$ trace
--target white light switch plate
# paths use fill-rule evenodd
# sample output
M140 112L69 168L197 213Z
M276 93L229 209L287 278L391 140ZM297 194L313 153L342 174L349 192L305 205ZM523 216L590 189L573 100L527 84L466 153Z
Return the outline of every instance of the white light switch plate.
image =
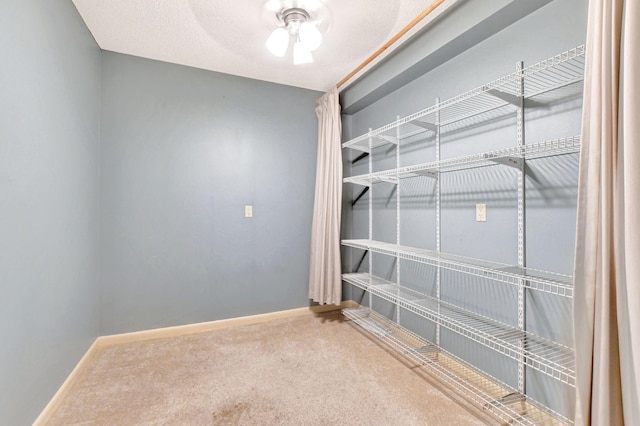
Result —
M486 222L487 220L486 204L476 204L476 221L479 222Z
M253 216L253 210L252 205L246 205L245 208L245 217L248 218L252 218Z

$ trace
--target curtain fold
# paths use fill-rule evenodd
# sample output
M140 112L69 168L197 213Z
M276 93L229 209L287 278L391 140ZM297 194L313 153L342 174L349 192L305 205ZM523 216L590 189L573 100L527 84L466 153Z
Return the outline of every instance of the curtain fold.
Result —
M640 237L640 117L639 89L640 2L619 0L590 0L587 33L585 83L582 128L582 146L580 162L576 248L574 312L576 360L576 401L575 424L580 425L640 425L639 389L640 369Z
M309 289L309 299L322 304L341 304L342 294L340 244L340 234L342 199L342 170L341 131L342 130L338 89L334 88L317 100L316 112L318 119L318 144L315 194L312 226Z
M619 135L620 145L618 161L620 165L619 172L619 184L620 225L618 229L617 271L618 313L623 410L625 425L640 425L640 167L640 1L628 1L624 3L621 48L621 66Z

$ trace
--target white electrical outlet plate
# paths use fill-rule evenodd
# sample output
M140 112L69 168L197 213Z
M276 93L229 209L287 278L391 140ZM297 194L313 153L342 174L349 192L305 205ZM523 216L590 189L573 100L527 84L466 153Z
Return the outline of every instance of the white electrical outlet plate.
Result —
M252 218L253 216L253 209L252 205L246 205L245 208L245 217L248 218Z
M486 222L487 220L486 204L476 204L476 221L479 222Z

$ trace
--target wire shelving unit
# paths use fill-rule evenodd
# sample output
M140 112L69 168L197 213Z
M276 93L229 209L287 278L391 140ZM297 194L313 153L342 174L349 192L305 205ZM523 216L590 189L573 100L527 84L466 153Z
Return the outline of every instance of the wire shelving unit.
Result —
M573 280L572 276L545 271L471 258L424 249L371 240L343 240L342 245L400 258L439 267L450 270L518 286L521 280L525 281L524 286L529 289L570 298L573 298Z
M480 315L401 286L397 284L366 273L343 274L343 280L425 318L517 361L521 357L520 342L524 339L524 351L525 361L528 366L566 384L575 386L575 357L573 349L511 326Z
M556 139L481 153L450 159L414 165L344 178L342 182L368 186L382 182L397 184L400 179L424 176L437 177L438 173L450 172L481 167L503 164L514 167L518 167L522 161L546 157L580 152L580 135L564 138Z
M400 355L426 370L428 374L477 409L497 420L508 424L529 425L560 425L569 423L568 419L546 407L534 399L520 393L514 388L478 369L422 337L415 334L367 308L343 309L343 315L389 346Z
M566 301L573 299L573 276L526 267L525 235L525 180L526 162L535 159L576 153L580 152L580 136L571 136L529 143L525 143L524 132L525 110L569 101L581 95L584 70L584 46L580 46L527 67L517 62L516 71L444 101L436 100L435 104L343 143L342 147L362 152L359 159L385 146L395 150L395 168L373 172L373 156L369 155L368 173L344 178L344 183L365 186L357 199L369 192L369 234L367 239L344 239L341 245L368 253L368 272L343 274L343 281L364 291L369 297L369 306L373 306L373 296L396 307L393 321L368 308L343 311L345 316L426 369L429 373L499 421L517 424L572 424L571 419L532 399L526 388L527 371L534 371L564 386L575 387L575 354L573 348L536 334L527 329L527 296L535 292ZM506 167L517 168L517 264L507 264L441 252L441 174L486 167ZM481 278L483 283L514 286L517 291L517 324L507 324L441 299L441 289L456 279L456 274L441 275L444 270ZM435 250L407 246L400 243L401 188L403 179L426 177L434 180L435 230ZM515 117L515 146L452 158L440 159L440 138L443 134L484 125L511 115ZM440 336L443 329L495 352L496 356L517 362L517 386L508 385L470 364L441 346ZM378 183L395 184L396 208L396 243L373 240L373 198L370 190ZM403 285L400 259L432 266L435 271L434 295L427 295ZM416 141L429 140L435 144L435 161L400 167L401 148ZM409 312L435 325L435 340L430 342L403 327L400 312ZM395 258L395 282L373 275L373 253Z
M437 104L402 118L343 143L342 147L370 153L374 148L391 144L397 145L403 140L425 132L437 132L437 126L444 127L473 118L477 120L487 119L482 115L493 114L506 107L513 111L522 106L522 100L543 101L549 102L581 93L584 70L584 45L582 45L527 67ZM404 130L412 126L414 130ZM393 133L397 129L403 129L399 132ZM525 90L519 90L523 84Z

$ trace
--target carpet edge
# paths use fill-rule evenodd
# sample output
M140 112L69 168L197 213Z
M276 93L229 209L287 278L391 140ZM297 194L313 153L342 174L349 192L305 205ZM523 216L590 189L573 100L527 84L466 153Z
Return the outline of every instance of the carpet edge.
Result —
M100 336L94 341L34 422L32 426L42 426L46 425L77 380L86 363L98 349L119 344L192 334L267 322L279 319L290 318L327 312L359 306L355 301L344 301L339 305L321 305L298 308L261 314L179 326L168 327L114 335Z

